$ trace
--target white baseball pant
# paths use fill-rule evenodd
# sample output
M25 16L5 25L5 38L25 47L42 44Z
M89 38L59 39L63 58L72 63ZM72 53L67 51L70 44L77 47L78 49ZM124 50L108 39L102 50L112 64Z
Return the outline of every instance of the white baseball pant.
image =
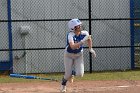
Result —
M76 74L76 76L80 76L83 77L84 73L84 65L83 56L83 52L78 53L76 54L72 53L68 53L65 49L64 56L64 60L65 72L64 79L68 80L70 78L72 74L73 66L74 66Z

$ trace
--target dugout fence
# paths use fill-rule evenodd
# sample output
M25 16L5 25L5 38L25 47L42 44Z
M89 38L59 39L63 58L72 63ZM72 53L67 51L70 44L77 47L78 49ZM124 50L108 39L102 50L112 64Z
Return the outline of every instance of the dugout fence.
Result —
M133 0L7 0L3 0L0 3L0 12L1 16L0 25L0 33L1 31L0 38L0 54L1 52L0 58L1 62L0 63L0 70L9 70L14 73L43 73L64 72L63 59L63 54L66 43L66 35L68 31L67 26L67 22L72 18L79 18L83 23L83 29L87 30L92 35L94 44L93 48L94 48L97 54L97 58L94 60L88 50L87 46L85 46L84 51L85 70L90 72L95 71L114 70L135 69L135 61L140 59L135 59L135 48L138 48L137 54L139 54L139 42L135 44L135 36L134 38L135 33L134 20L140 20L134 16L134 4Z

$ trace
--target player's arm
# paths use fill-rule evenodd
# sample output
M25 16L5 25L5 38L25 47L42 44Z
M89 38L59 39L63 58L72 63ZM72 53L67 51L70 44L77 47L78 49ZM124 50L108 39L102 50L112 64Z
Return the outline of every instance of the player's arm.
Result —
M80 48L81 43L75 43L72 41L69 42L70 46L73 50L76 49Z
M87 43L90 50L92 47L92 39L91 38L87 40Z
M73 49L77 49L81 47L80 46L86 42L87 40L91 38L91 37L92 36L88 35L84 37L83 40L79 41L81 42L75 43L74 43L73 39L70 39L69 43L71 48Z
M93 55L95 59L96 55L96 54L92 47L92 39L91 38L87 40L88 48L89 46L89 50Z
M88 35L83 38L84 39L77 43L74 43L73 37L70 35L68 37L70 47L73 49L77 49L81 47L80 46L86 42L91 36Z

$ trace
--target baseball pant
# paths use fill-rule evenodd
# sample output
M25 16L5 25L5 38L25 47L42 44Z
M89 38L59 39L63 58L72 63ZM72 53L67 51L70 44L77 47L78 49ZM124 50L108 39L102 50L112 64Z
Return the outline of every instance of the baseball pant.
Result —
M83 56L83 52L78 53L76 54L72 53L68 53L65 49L64 55L64 59L65 73L64 78L67 80L71 77L73 68L73 65L76 73L76 76L81 76L81 78L84 74L84 65Z

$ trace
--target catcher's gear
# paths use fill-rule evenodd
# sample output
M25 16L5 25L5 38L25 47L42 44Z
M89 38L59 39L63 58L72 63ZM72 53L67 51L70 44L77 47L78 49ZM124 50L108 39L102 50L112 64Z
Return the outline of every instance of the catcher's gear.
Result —
M78 19L71 19L68 23L68 29L69 27L70 31L74 31L75 26L81 25L83 23Z
M96 54L94 50L92 49L94 48L90 48L89 50L93 55L95 59L96 55Z

